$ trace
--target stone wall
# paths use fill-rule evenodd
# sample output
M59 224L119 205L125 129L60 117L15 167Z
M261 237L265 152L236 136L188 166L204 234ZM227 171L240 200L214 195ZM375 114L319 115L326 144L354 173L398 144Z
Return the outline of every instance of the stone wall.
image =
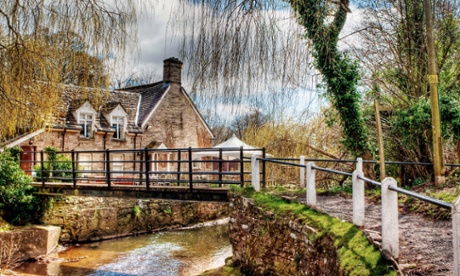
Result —
M325 235L320 238L313 238L317 230L303 223L302 219L296 219L292 216L280 216L255 206L252 199L237 196L230 199L230 237L233 248L233 262L241 266L242 270L251 275L344 275L339 266L337 250L329 236Z
M72 196L62 196L58 197L50 197L49 210L43 215L43 224L62 227L60 241L64 243L85 242L146 233L185 226L191 224L212 220L227 216L228 212L228 203L182 201L147 199L96 197Z

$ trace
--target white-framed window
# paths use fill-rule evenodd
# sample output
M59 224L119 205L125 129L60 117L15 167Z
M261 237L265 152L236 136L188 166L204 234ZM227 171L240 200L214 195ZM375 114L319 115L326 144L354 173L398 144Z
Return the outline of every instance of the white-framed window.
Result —
M92 137L93 124L94 120L93 122L94 117L93 114L87 113L80 113L79 116L79 123L82 128L80 135L81 137L85 137L87 138Z
M151 159L150 166L150 171L157 171L159 167L157 162L159 159L158 153L154 153L149 156L151 156L150 161Z
M111 174L115 177L119 176L123 176L122 170L123 172L124 170L124 158L123 154L114 154L112 158L112 171L116 171L117 172Z
M93 137L93 132L95 123L96 115L96 111L87 100L86 102L81 105L76 111L72 112L72 113L74 117L78 122L78 123L82 128L81 132L80 133L80 137L83 137L88 138Z
M124 137L124 133L125 117L123 116L113 116L112 119L112 128L116 129L115 130L115 132L113 136L114 139L123 139Z
M91 164L92 159L92 155L89 153L79 153L78 156L78 162L79 170L90 171L92 170L92 162ZM90 173L84 174L86 173L82 173L82 176L85 177L90 176Z

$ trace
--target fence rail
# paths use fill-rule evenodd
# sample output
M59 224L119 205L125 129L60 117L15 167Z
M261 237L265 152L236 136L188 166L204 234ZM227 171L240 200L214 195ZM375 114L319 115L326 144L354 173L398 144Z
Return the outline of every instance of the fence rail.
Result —
M55 151L30 151L24 152L20 155L29 157L20 159L21 166L25 172L33 176L35 181L43 185L57 183L71 185L76 188L87 184L106 185L110 190L116 185L118 190L123 185L132 185L143 186L148 190L156 183L166 183L178 185L188 184L190 191L198 185L204 184L212 188L209 184L217 184L219 188L225 185L242 185L251 181L244 178L252 172L244 167L250 163L249 156L254 152L258 152L265 156L265 149L246 149L240 148L225 148L221 149L211 148L150 149L116 150L87 150Z
M316 206L316 196L315 171L320 171L352 177L353 193L353 223L360 227L364 226L365 212L365 182L381 187L382 215L382 249L392 255L396 260L399 255L399 246L398 193L413 197L423 201L452 211L453 239L454 267L454 275L460 275L460 233L456 232L460 230L460 195L453 204L398 187L395 179L390 177L385 178L382 182L380 182L364 177L363 168L364 161L360 158L351 162L356 163L356 170L352 173L316 166L312 160L306 164L303 163L308 159L302 158L283 158L279 159L271 158L259 158L253 155L252 163L253 172L259 169L259 161L269 162L273 163L300 167L300 174L305 173L306 183L306 199L307 205ZM257 175L253 173L252 180L252 184L256 190L260 190ZM415 164L411 162L389 162L387 163L410 164ZM332 160L325 160L321 159L321 162L332 162ZM298 161L301 163L286 162L288 161ZM450 164L453 166L460 166L457 164ZM429 163L422 165L433 165Z

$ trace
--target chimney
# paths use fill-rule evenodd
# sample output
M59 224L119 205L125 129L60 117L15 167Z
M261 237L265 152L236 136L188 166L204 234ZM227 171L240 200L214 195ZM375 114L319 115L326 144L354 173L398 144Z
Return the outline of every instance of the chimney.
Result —
M173 57L172 57L165 60L164 61L164 70L163 81L166 82L176 83L181 84L181 72L183 63L178 59Z

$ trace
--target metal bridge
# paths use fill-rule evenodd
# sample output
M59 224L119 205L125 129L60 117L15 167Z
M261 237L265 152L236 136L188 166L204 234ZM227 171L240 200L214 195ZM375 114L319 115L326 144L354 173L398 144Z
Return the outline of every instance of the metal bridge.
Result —
M240 148L219 148L149 149L125 150L61 151L49 150L29 152L23 152L22 155L30 158L21 158L21 168L34 178L32 185L38 188L38 194L57 195L76 195L151 198L186 200L228 201L228 193L231 185L244 186L245 183L250 183L250 156L255 153L265 157L265 149L246 149ZM260 172L265 184L265 167Z

